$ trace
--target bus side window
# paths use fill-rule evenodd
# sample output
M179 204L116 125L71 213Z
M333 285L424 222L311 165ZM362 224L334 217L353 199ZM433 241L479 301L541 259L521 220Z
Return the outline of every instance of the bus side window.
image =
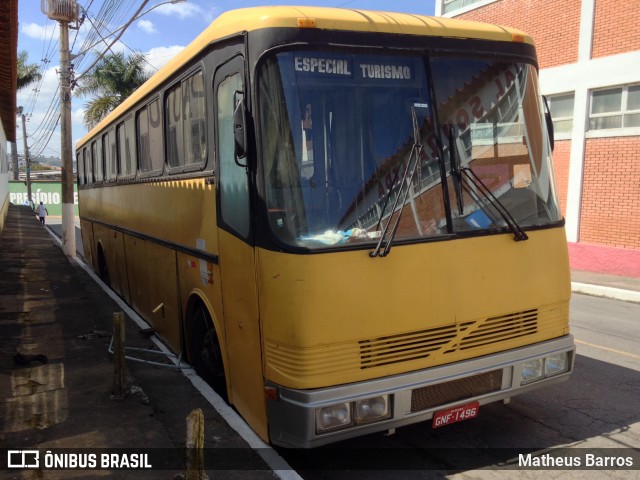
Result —
M96 183L99 181L98 176L98 172L99 161L98 154L98 142L94 140L91 144L91 153L92 175L92 183Z
M234 99L237 98L236 92L243 91L243 84L242 75L238 72L225 74L224 70L217 75L225 77L217 86L216 102L217 110L218 137L217 142L219 165L219 174L220 208L222 220L241 236L247 238L250 232L249 194L247 168L240 166L236 161L236 154L233 116L235 108Z
M108 134L108 140L110 147L110 176L110 181L116 181L119 171L118 157L117 140L115 130L111 129Z
M183 156L183 139L181 115L181 87L179 84L167 94L165 112L167 124L167 162L169 167L178 167L184 165Z
M138 170L143 173L149 172L151 169L151 160L149 136L148 113L147 106L139 110L136 118L138 138L137 136L139 150L138 155Z
M95 143L96 147L96 154L95 161L96 159L95 170L95 177L96 182L101 183L104 181L104 162L103 145L102 138L98 137Z
M149 143L151 162L150 166L152 170L160 172L163 168L164 162L163 151L162 128L160 108L160 101L157 99L148 105L149 133Z
M185 150L184 155L184 161L186 165L200 163L206 159L205 106L204 77L202 72L198 72L185 80L182 85L183 103L183 120L184 146Z
M85 183L89 184L93 183L93 175L91 157L91 152L90 148L86 147L83 149L85 170Z
M78 185L84 185L85 183L85 175L83 157L83 152L84 151L81 150L77 151L77 160L76 158L77 163L78 181Z
M137 149L136 144L135 121L134 117L131 116L125 120L125 128L124 133L125 137L124 160L125 170L124 174L130 177L136 175L137 163Z
M101 141L103 145L104 163L104 181L111 181L110 171L111 173L111 150L107 132L102 135Z
M122 163L124 158L123 149L125 144L124 133L124 122L122 122L116 126L116 142L117 146L116 157L118 176L126 175L123 169Z

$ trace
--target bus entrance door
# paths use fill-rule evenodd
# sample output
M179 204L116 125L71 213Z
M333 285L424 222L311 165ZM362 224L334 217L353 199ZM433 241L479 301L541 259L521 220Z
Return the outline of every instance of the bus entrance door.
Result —
M218 222L221 281L224 317L229 399L258 434L264 439L268 440L266 410L263 388L260 335L253 239L250 218L249 177L242 159L237 158L235 147L233 113L242 98L244 90L244 61L240 55L218 68L214 78L214 93L216 101L217 133L216 143L218 163Z

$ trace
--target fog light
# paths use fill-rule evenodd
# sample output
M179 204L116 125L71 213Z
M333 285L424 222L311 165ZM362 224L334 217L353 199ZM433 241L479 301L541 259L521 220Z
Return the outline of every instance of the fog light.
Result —
M345 427L352 423L351 407L349 403L342 403L316 409L315 415L316 417L316 431L319 433L323 433L328 431Z
M523 384L528 383L539 379L543 377L543 373L544 363L542 358L525 361L522 368L521 382Z
M569 365L567 352L555 354L545 358L545 376L551 376L556 375L567 371Z
M355 401L355 417L356 423L365 423L390 417L390 411L388 395L385 395L361 400Z

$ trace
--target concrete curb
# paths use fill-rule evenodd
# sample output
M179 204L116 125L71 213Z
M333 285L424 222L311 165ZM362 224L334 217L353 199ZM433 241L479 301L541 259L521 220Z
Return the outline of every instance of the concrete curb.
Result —
M571 282L572 292L577 293L607 298L636 303L640 303L640 292L604 286L575 282Z

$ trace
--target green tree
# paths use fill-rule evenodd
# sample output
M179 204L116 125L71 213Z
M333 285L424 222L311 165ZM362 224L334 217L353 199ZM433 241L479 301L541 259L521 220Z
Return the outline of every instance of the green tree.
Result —
M39 65L28 63L28 51L21 51L18 56L17 61L17 89L19 90L37 82L41 80L42 76L39 70ZM11 142L11 154L13 169L13 180L18 180L19 174L17 146L15 142Z
M84 124L88 130L92 128L146 81L150 75L143 70L146 62L146 56L141 53L135 52L128 57L121 53L108 54L98 62L93 70L81 78L75 91L76 95L80 97L89 97L90 99L85 105Z
M17 89L19 90L40 80L42 76L39 71L39 64L28 64L28 51L21 51L18 56L17 63Z

